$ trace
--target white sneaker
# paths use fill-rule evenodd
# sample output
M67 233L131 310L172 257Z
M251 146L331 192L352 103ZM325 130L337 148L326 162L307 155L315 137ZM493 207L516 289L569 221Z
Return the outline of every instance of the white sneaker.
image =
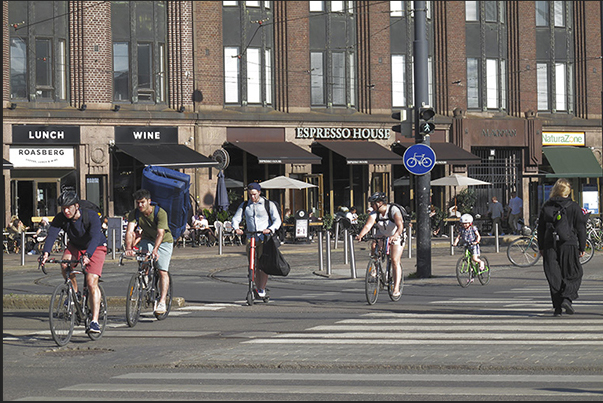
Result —
M264 290L262 290L258 288L257 290L256 288L256 292L259 298L265 298L266 296L266 291Z
M156 308L155 311L155 313L161 315L161 314L165 314L167 310L166 307L165 303L159 303Z

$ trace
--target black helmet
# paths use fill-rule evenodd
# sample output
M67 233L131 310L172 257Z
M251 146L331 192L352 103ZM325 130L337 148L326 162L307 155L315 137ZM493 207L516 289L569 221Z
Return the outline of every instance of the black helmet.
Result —
M385 193L383 192L375 192L369 197L368 201L371 203L378 202L378 201L385 202L387 201L387 197Z
M57 202L59 206L68 206L73 205L79 202L79 200L78 196L76 192L71 190L66 190L58 197Z

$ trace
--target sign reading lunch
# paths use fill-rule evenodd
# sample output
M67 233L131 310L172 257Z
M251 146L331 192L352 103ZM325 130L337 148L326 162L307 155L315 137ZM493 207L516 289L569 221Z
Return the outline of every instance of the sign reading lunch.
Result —
M357 128L327 128L305 127L303 128L296 128L296 139L333 139L356 140L386 140L390 139L390 129L379 129Z

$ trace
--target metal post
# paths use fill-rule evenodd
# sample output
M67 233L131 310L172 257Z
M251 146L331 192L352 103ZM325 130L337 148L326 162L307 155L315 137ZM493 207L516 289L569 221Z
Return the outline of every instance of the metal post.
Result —
M223 253L223 225L219 225L218 227L218 231L219 249L219 255L222 255Z
M321 272L324 268L323 259L323 231L322 230L318 232L318 251L319 265L319 269Z
M351 233L348 234L346 229L346 236L348 240L350 256L350 262L351 278L353 279L357 278L354 249L353 241L353 237ZM347 253L346 256L347 258Z
M499 238L499 228L498 223L495 223L495 230L494 235L495 233L495 239L496 253L499 253L500 251Z
M408 249L408 258L411 259L412 257L412 224L408 226L407 231Z
M348 257L349 241L348 230L346 229L344 229L344 264L348 264Z
M453 240L454 234L454 225L451 225L450 228L450 254L451 256L454 255L454 245L453 247L454 238Z
M25 240L25 231L24 231L20 233L21 237L21 265L24 266L25 264L25 251L26 247Z
M326 257L327 271L327 275L331 275L331 248L330 237L330 233L328 230L325 232L326 238Z
M116 256L116 249L115 251L116 245L116 238L115 240L116 233L115 228L112 228L112 260L115 260Z
M333 249L335 249L335 251L338 247L338 243L339 225L339 221L336 221L335 224L334 240L334 244Z

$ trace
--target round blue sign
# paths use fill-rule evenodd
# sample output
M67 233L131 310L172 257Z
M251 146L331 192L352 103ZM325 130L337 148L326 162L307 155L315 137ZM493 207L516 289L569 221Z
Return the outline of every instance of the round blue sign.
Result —
M403 156L403 161L404 165L409 172L416 175L422 175L431 171L435 165L436 157L434 150L430 147L424 144L418 143L420 144L415 144L407 148Z

